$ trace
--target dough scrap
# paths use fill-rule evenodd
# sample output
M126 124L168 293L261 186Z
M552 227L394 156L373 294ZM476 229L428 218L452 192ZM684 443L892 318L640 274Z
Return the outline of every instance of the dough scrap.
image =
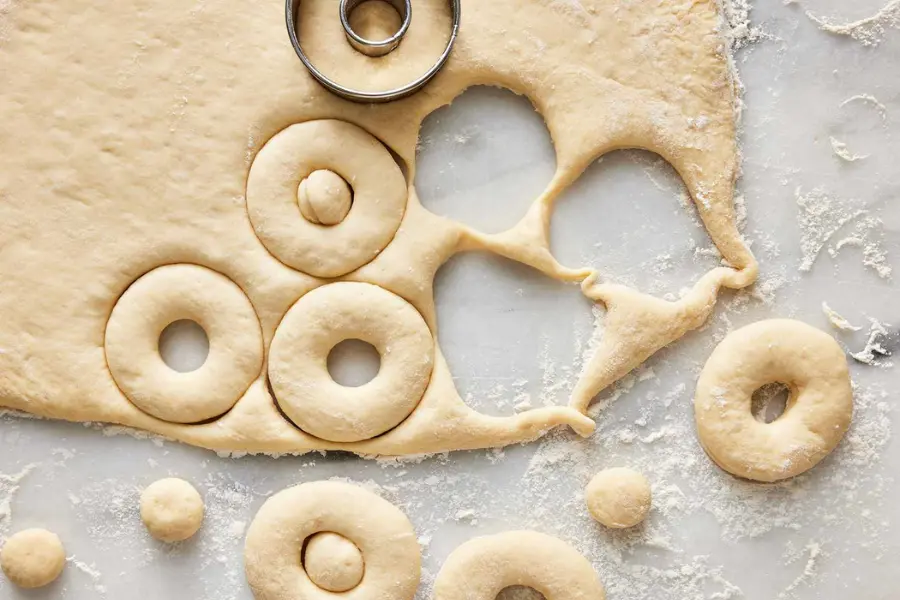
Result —
M307 543L303 558L303 566L312 583L327 591L338 593L348 591L359 585L364 575L365 567L362 555L358 548L352 542L340 535L328 532L323 532L311 536Z
M434 585L433 600L494 600L503 589L513 586L528 586L541 593L548 600L604 600L605 592L599 578L588 560L568 544L554 537L531 531L514 531L472 539L454 550L441 568Z
M633 527L645 519L651 507L651 490L649 482L642 474L629 468L618 467L603 470L592 478L585 490L585 499L590 513L595 520L608 527L617 529Z
M585 436L595 425L583 414L594 395L707 317L720 287L741 288L753 282L758 268L735 226L732 196L737 164L733 86L719 30L721 19L715 0L678 0L662 3L584 0L579 3L463 0L461 31L449 63L423 91L400 102L371 107L341 101L317 85L295 56L284 31L283 5L245 3L218 10L162 0L135 17L132 8L119 4L98 9L90 0L35 0L11 5L0 64L0 115L8 117L9 132L0 139L0 238L5 243L0 258L0 349L0 405L47 417L126 425L219 451L289 453L336 449L375 455L401 455L498 446L536 439L555 426L569 425ZM549 226L555 201L600 155L625 147L647 148L665 158L680 173L725 264L703 277L686 298L671 304L593 277L582 287L591 298L608 306L604 335L568 406L544 407L503 419L481 415L464 404L437 344L430 380L415 409L392 430L358 442L330 442L305 433L282 415L269 389L265 352L286 313L306 294L337 279L375 285L408 302L436 335L433 276L451 256L468 250L500 254L562 281L583 282L593 271L560 265L549 250ZM502 86L527 96L546 121L556 152L556 173L519 223L507 231L488 235L422 208L414 187L417 137L423 119L473 85ZM120 324L121 309L146 274L190 268L213 270L238 288L255 311L256 333L249 317L229 351L239 366L219 384L161 387L172 381L199 381L223 348L210 329L210 359L197 371L178 379L157 363L154 333L139 310ZM328 76L362 89L383 89L413 79L427 69L443 49L450 26L447 0L420 0L406 38L396 51L378 60L362 56L348 45L331 0L302 0L300 36L308 55ZM353 203L345 218L335 225L317 225L303 217L297 195L302 179L321 168L335 172L352 188ZM118 327L141 333L134 350L113 335ZM147 291L161 300L146 313L163 312L172 300L161 287ZM199 285L197 311L215 301ZM80 32L78 45L56 33L63 27ZM147 370L129 373L128 361Z
M141 518L149 533L158 540L169 543L180 542L192 537L200 528L203 521L205 509L204 503L198 491L187 481L176 478L164 478L153 483L142 491L140 502L140 510Z
M56 580L63 570L66 563L65 551L59 538L56 534L44 529L33 528L20 531L7 539L0 551L0 566L8 579L17 586L28 589L42 587Z
M849 427L853 409L853 398L847 361L838 343L828 334L797 320L772 319L758 322L731 332L715 349L701 372L694 401L695 419L700 443L714 462L734 476L762 482L773 482L797 476L815 466L837 446ZM769 383L781 383L789 388L790 394L783 414L769 424L759 421L751 414L751 401L754 391Z
M352 542L361 552L365 571L360 583L340 595L345 600L369 600L376 598L395 600L412 600L418 587L421 568L420 548L413 527L405 515L397 507L373 493L352 484L330 481L320 481L298 485L279 492L267 500L260 509L248 529L245 547L245 572L256 600L327 600L333 598L333 594L313 582L301 559L301 550L305 541L323 532L336 534Z

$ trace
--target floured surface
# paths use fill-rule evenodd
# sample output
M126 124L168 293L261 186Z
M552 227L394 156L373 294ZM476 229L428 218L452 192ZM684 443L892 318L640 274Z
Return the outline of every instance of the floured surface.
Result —
M727 329L772 316L797 317L833 334L851 353L865 349L871 318L897 326L895 275L885 280L863 265L864 254L852 246L820 254L809 272L799 272L801 228L794 190L801 185L803 194L817 187L882 219L887 264L898 267L895 152L899 89L887 69L900 57L900 39L892 33L873 51L819 30L797 7L770 0L756 3L754 19L775 39L748 46L736 59L746 86L741 190L748 213L745 230L762 265L760 283L750 292L721 300L709 327L691 334L602 397L596 434L584 442L565 432L561 439L495 452L459 453L396 465L314 454L304 457L221 459L206 451L127 436L108 437L79 425L13 418L0 421L0 473L14 475L31 463L38 465L22 479L11 503L12 528L46 527L59 533L73 558L57 587L39 599L95 600L128 597L133 584L142 586L148 598L187 597L202 600L252 600L244 579L241 555L246 527L266 496L295 483L337 476L381 485L385 496L409 514L423 545L425 576L418 600L430 600L430 583L451 550L469 538L529 526L565 540L591 559L612 600L643 600L655 597L701 600L741 599L844 600L849 597L892 598L898 546L900 447L895 440L897 368L850 365L858 387L856 422L833 455L798 481L771 487L734 482L706 459L694 438L690 402L699 368ZM577 289L503 260L466 253L439 272L437 309L442 346L462 395L479 408L511 415L515 404L565 403L579 373L581 353L591 345L592 307ZM704 231L679 204L679 184L624 154L613 154L589 169L560 202L552 223L556 256L576 256L639 289L675 296L717 262ZM504 223L514 223L525 209L513 199L539 193L555 168L545 160L550 136L515 137L534 114L525 101L490 90L474 90L458 101L470 108L463 132L444 111L424 132L431 169L422 155L416 183L424 204L437 212L442 196L434 188L455 192L454 201L477 204L484 195L475 185L496 173L482 165L505 150L504 180L488 210ZM591 473L614 464L628 464L650 477L658 503L641 534L607 535L589 519L580 494ZM140 488L163 476L181 476L195 483L208 503L207 521L197 539L173 550L153 543L144 533L137 510ZM848 22L876 11L883 1L855 8L819 1L820 12ZM872 157L848 164L833 156L829 135ZM821 302L862 330L845 333L831 328ZM868 93L886 108L886 119L873 102L846 99ZM478 120L481 112L497 116L492 122ZM529 181L535 172L547 174L547 180ZM0 480L0 503L8 487Z

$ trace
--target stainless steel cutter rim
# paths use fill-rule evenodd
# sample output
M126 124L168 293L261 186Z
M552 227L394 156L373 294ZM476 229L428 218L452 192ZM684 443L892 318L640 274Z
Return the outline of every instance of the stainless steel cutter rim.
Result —
M408 29L411 22L412 13L410 0L383 0L394 7L401 18L401 26L394 34L383 40L370 40L359 35L352 27L350 23L350 15L358 6L369 0L340 0L340 19L348 40L356 50L371 57L384 56L397 48Z
M460 0L448 0L451 10L452 23L450 36L443 52L431 68L418 78L407 84L397 88L375 92L369 92L346 87L330 79L314 66L303 50L296 33L298 20L297 15L301 0L286 0L286 20L289 36L293 47L300 60L318 82L331 92L345 99L356 102L371 103L382 103L402 99L420 90L447 62L457 37L460 25Z

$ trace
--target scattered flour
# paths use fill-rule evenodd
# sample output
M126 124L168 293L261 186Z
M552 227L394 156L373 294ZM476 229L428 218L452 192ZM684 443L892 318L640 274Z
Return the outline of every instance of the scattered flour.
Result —
M877 319L869 318L870 326L867 340L865 346L862 350L849 354L853 359L861 363L873 366L877 366L888 368L894 366L891 361L885 360L893 354L891 350L886 344L890 341L895 342L897 336L888 330L889 324L879 322Z
M29 464L24 467L18 472L14 474L4 474L0 473L0 541L4 541L10 532L12 516L12 501L23 479L39 465L35 464Z
M823 301L822 304L822 310L828 318L831 325L839 330L846 331L857 331L861 330L861 327L852 325L849 321L832 309L831 309L827 303Z
M900 0L892 0L888 4L872 16L853 22L842 24L837 24L826 18L817 16L807 10L806 15L812 20L824 31L834 34L848 36L868 47L873 47L880 44L887 29L900 29Z
M855 162L869 157L869 155L859 155L850 151L845 143L839 140L834 137L830 137L830 144L835 155L846 162Z
M883 123L887 121L887 107L871 94L856 94L846 99L839 105L841 108L853 102L857 101L866 103L874 107L879 113Z

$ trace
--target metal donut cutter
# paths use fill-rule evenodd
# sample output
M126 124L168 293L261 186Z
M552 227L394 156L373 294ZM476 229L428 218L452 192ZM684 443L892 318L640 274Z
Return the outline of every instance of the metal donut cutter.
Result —
M314 66L300 44L297 32L301 0L286 0L285 14L288 33L295 52L314 78L328 90L345 99L356 102L369 103L383 103L402 99L420 90L447 62L458 34L461 14L460 0L448 0L451 12L451 30L446 47L435 63L424 73L416 79L400 87L383 91L371 92L350 88L333 81ZM387 0L397 11L401 19L401 25L398 31L387 39L375 41L364 38L355 32L350 23L350 15L354 9L367 0L340 0L340 19L348 41L356 50L370 57L384 56L397 48L408 30L412 17L411 0Z

